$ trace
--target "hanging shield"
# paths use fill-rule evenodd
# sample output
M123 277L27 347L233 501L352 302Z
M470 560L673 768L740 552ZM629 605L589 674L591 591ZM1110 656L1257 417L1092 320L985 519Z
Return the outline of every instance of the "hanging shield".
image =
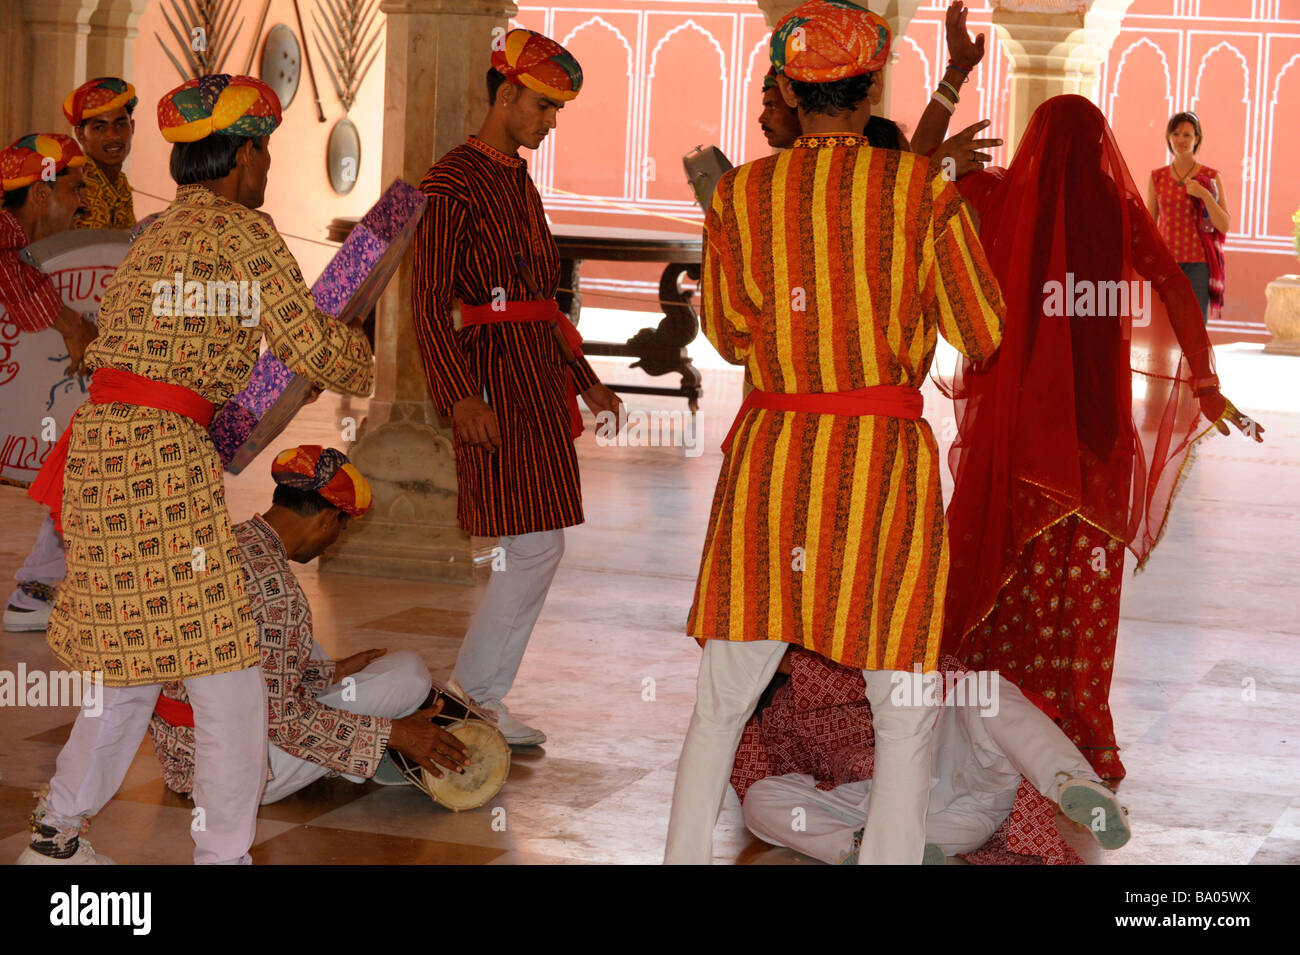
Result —
M280 24L273 27L267 34L260 63L260 78L275 91L280 100L282 109L287 109L295 96L301 74L301 50L297 37L292 29L286 25Z

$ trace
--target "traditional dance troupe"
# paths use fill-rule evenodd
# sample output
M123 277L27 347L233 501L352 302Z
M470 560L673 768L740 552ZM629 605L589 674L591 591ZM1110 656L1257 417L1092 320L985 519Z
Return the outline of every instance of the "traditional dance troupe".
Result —
M725 360L745 368L746 398L726 440L686 632L703 646L696 700L678 765L664 861L709 864L714 828L729 783L755 836L830 863L1079 863L1056 825L1057 808L1111 850L1131 837L1113 786L1124 776L1108 706L1126 551L1141 565L1159 540L1194 443L1213 429L1263 433L1220 394L1205 315L1222 304L1222 235L1229 223L1218 174L1195 161L1201 126L1191 113L1169 122L1170 167L1155 172L1144 202L1100 110L1079 95L1050 98L1033 115L1008 167L988 167L983 122L947 139L948 120L984 50L958 2L947 13L948 69L908 140L898 125L874 115L892 37L886 21L847 0L809 0L772 32L760 123L775 152L722 174L706 211L700 309L705 334ZM35 809L23 864L106 864L80 832L117 792L146 733L151 734L169 789L191 794L206 823L192 829L195 863L248 864L259 809L327 776L403 784L399 762L436 778L464 774L474 754L434 716L453 698L491 722L511 747L546 741L504 704L564 551L564 529L584 522L575 441L583 429L577 396L594 412L625 412L582 355L580 336L556 303L560 258L521 149L536 149L583 86L580 64L551 38L516 28L493 50L483 126L433 165L419 187L428 202L415 234L411 316L433 404L452 424L462 530L500 540L505 569L493 573L444 688L415 653L376 648L334 662L314 643L311 608L290 566L317 558L372 503L369 482L339 449L304 444L274 454L269 509L232 526L209 422L247 383L263 346L317 389L367 397L375 363L364 333L321 312L281 235L261 212L281 103L259 79L221 74L188 80L157 103L177 194L167 209L138 226L123 166L135 134L135 88L120 77L90 79L62 107L73 134L27 134L1 153L0 304L24 335L56 329L90 390L27 492L49 512L4 613L6 629L42 632L62 667L103 674L102 713L80 713ZM19 257L26 245L70 228L131 230L133 240L92 321L61 301L50 277ZM183 279L260 283L260 322L156 308L154 287ZM963 356L946 392L955 404L954 491L944 514L938 444L921 410L938 333ZM1066 314L1050 302L1066 282L1090 307Z

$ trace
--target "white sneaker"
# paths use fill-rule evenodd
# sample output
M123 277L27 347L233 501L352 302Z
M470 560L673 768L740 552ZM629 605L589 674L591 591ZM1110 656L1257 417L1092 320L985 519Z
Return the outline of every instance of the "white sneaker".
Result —
M52 604L44 603L40 609L28 610L16 607L12 603L6 606L3 617L4 630L11 632L37 632L46 630L52 608Z
M524 723L510 715L507 706L500 700L479 701L475 704L493 718L497 727L510 745L516 746L542 745L546 740L546 735L541 731Z
M1057 801L1063 813L1074 822L1088 829L1103 849L1111 850L1120 848L1130 840L1131 832L1126 819L1127 810L1120 805L1115 795L1108 787L1096 780L1082 777L1067 777L1060 783Z
M37 851L29 845L17 859L16 865L116 865L114 861L106 856L96 853L89 842L81 837L77 852L70 857L63 859L51 857Z

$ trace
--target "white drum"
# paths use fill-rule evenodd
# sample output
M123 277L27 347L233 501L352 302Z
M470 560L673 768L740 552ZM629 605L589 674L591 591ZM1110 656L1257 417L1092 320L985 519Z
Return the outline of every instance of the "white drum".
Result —
M29 486L51 448L88 394L88 380L64 374L70 359L62 336L52 328L37 332L20 332L0 305L0 459L0 483ZM30 244L22 254L31 264L50 275L65 304L79 312L97 312L103 294L129 246L129 233L112 230L70 230Z

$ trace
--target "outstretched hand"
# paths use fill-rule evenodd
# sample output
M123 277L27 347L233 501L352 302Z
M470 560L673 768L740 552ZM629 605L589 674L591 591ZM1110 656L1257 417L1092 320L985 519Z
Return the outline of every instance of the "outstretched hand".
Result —
M1003 143L1003 139L976 139L975 135L990 126L991 120L986 119L968 127L946 140L935 152L931 158L931 165L952 181L970 172L982 170L985 164L991 161L991 155L980 150L998 147ZM952 162L946 163L949 158Z
M948 8L945 23L948 52L952 60L964 68L971 69L982 60L985 50L985 35L981 33L972 39L965 28L969 11L961 0L955 0Z
M1202 412L1215 426L1221 434L1228 436L1231 432L1228 424L1230 423L1246 436L1262 444L1263 426L1238 410L1232 403L1215 388L1200 396L1200 400Z

